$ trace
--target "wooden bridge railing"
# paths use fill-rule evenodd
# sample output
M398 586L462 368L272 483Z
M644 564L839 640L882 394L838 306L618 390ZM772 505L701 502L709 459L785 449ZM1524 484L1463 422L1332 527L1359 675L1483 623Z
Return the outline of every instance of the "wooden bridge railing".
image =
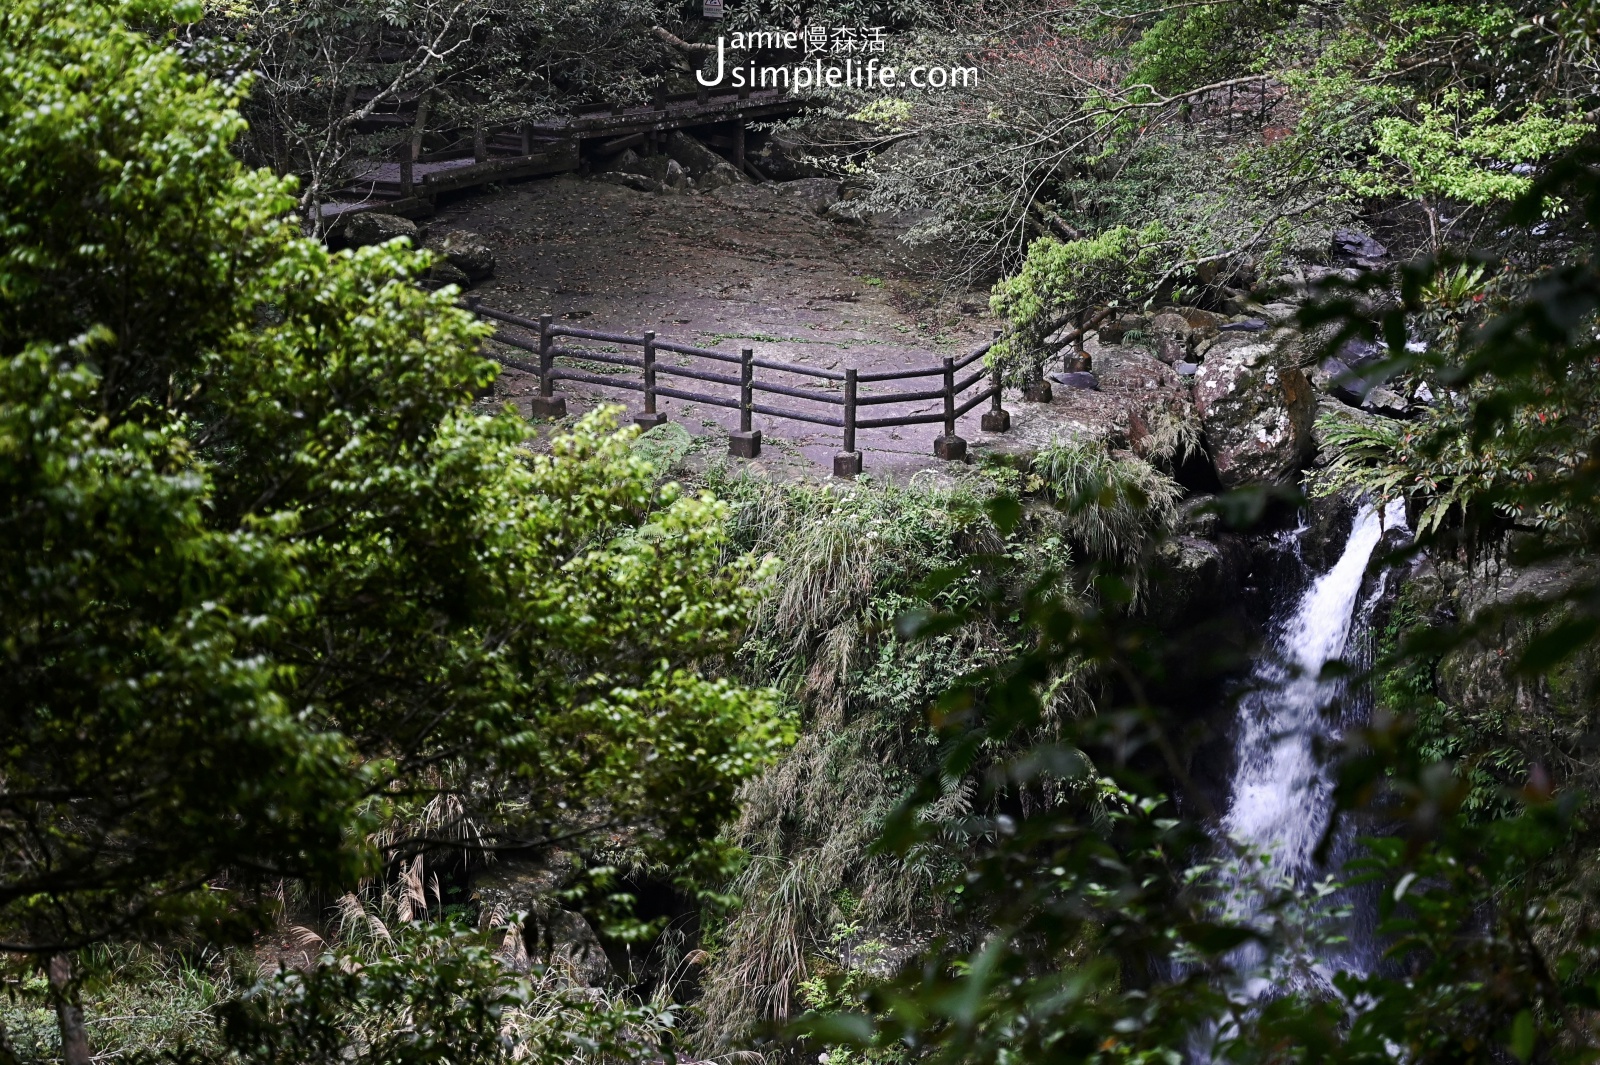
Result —
M647 430L666 420L656 409L659 396L739 410L740 429L730 434L729 454L752 459L760 455L761 433L751 427L754 414L842 429L842 450L834 456L833 474L851 478L862 471L862 456L856 441L857 430L942 423L943 433L933 441L934 454L945 461L965 458L967 442L957 434L957 420L985 401L991 402L980 423L986 433L1009 430L1010 414L1002 408L1000 371L982 368L962 378L957 375L986 355L992 340L958 358L946 357L939 366L863 373L854 368L836 371L756 357L752 348L745 348L737 355L661 339L651 330L637 336L589 330L557 324L548 313L535 320L486 307L470 296L465 305L481 317L533 333L534 337L499 328L496 340L537 355L537 363L509 356L496 356L504 365L539 376L539 393L531 405L534 416L557 417L566 415L565 398L554 391L556 381L573 381L643 393L642 410L634 420ZM942 399L941 412L861 418L861 408ZM938 387L862 395L860 385L924 379L939 378ZM797 378L843 385L838 395L767 377L756 379L758 369ZM660 383L661 375L728 387L735 395L720 395ZM756 392L798 400L822 409L779 406L756 401ZM637 356L561 342L571 340L640 349ZM602 374L572 362L622 367L640 374ZM710 367L661 361L663 351L714 364Z

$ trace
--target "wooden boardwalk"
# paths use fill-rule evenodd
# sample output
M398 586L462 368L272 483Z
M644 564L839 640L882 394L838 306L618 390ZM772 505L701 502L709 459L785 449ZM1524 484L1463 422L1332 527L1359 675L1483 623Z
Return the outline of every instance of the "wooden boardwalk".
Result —
M379 210L415 218L431 215L439 195L487 184L578 170L591 159L637 146L646 152L657 150L665 134L675 130L719 128L731 149L733 165L749 173L752 169L743 157L744 134L748 123L789 117L805 109L805 101L782 90L731 90L660 97L648 105L599 104L576 108L566 114L540 120L468 131L458 147L436 156L414 156L412 124L416 121L415 109L381 115L381 127L405 134L391 161L374 160L360 170L351 185L339 190L321 209L325 219L356 212Z

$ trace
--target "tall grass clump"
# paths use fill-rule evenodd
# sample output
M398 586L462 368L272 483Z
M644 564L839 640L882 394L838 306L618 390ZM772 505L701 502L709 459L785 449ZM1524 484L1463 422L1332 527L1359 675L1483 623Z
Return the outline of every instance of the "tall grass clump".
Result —
M1177 482L1142 460L1116 457L1099 444L1058 440L1039 452L1032 466L1054 501L1054 518L1063 534L1086 560L1100 561L1127 572L1138 572L1158 538L1174 526L1183 489Z

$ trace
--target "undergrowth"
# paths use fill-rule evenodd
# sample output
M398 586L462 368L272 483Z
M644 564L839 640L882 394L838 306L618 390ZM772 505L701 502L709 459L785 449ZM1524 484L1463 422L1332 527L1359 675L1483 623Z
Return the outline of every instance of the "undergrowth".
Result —
M775 684L799 709L806 728L788 756L742 790L742 815L728 834L749 856L731 891L742 903L710 934L697 1050L711 1054L767 1023L816 1004L822 975L893 966L933 935L974 936L982 930L952 928L947 886L973 843L965 826L977 791L975 778L947 781L945 794L925 815L940 826L931 843L899 858L872 850L885 818L939 753L927 717L938 696L969 672L1014 655L1023 636L1015 618L977 609L962 626L911 642L902 636L908 619L983 605L1003 582L1019 586L1054 572L1063 598L1090 595L1086 572L1099 560L1122 566L1144 560L1177 519L1178 485L1143 461L1113 456L1100 446L1058 442L1040 455L1030 470L978 468L952 478L918 474L909 484L778 484L714 466L701 483L733 506L733 549L773 556L779 563L742 648L739 667L761 683ZM1048 692L1054 722L1088 710L1097 680L1076 663L1062 662ZM1017 521L1000 523L994 515L1008 509Z
M924 473L907 484L774 483L716 464L698 480L730 505L729 552L776 559L731 671L778 690L805 724L795 748L742 792L742 815L725 834L746 856L727 893L738 903L724 918L709 915L700 950L688 951L649 991L584 986L559 959L530 959L513 914L472 910L446 895L418 857L384 881L334 899L286 898L297 914L251 950L202 954L125 950L86 956L84 998L101 1059L189 1054L194 1060L376 1062L403 1043L433 1061L415 1039L465 1060L600 1060L650 1056L684 1029L682 980L700 964L697 1050L722 1049L766 1022L818 1004L863 972L885 973L934 935L975 936L982 930L952 928L947 883L975 842L965 826L977 793L976 779L956 779L925 816L941 827L928 844L897 858L872 849L884 820L924 769L940 758L928 711L961 676L1014 655L1023 636L1017 618L979 609L962 625L927 638L908 639L906 620L1001 600L996 591L1054 574L1061 597L1091 596L1088 573L1099 559L1124 564L1145 558L1176 518L1177 486L1150 465L1087 446L1061 443L1046 450L1031 469L967 469L954 478ZM59 1059L56 1025L41 977L16 970L0 1015L23 1061ZM1063 662L1049 685L1053 722L1087 711L1098 681L1077 663ZM470 842L476 827L459 810L436 804L404 815L442 833Z

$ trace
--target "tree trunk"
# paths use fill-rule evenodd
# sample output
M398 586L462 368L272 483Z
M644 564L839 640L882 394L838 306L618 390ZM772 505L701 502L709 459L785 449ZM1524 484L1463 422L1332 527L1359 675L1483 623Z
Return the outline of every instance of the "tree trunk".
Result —
M67 955L55 955L49 960L47 968L48 979L57 1014L65 1065L91 1065L91 1055L77 983L73 980L71 960Z

